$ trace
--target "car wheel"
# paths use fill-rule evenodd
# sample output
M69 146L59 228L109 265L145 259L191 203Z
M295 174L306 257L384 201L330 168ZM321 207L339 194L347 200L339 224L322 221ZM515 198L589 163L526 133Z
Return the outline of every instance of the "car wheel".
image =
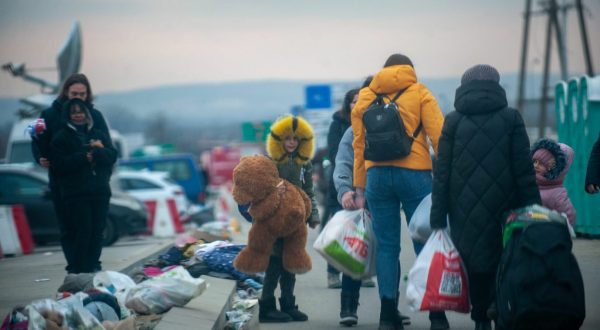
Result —
M113 244L117 241L119 237L119 233L115 222L112 218L108 218L107 221L105 229L103 235L103 245L105 246L109 246Z

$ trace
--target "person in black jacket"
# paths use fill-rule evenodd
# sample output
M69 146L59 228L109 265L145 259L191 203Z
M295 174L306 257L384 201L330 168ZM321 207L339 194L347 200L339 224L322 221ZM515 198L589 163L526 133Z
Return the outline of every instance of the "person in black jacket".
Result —
M590 194L594 194L600 192L600 134L598 138L594 144L589 158L588 163L585 182L585 191Z
M93 98L92 90L88 79L84 74L76 73L67 78L63 84L57 99L53 102L51 107L42 111L40 118L45 120L46 130L37 139L33 140L31 146L34 159L41 166L48 169L50 191L55 212L61 234L61 244L65 255L72 255L75 251L69 251L70 245L66 240L64 227L65 219L65 207L61 194L59 190L55 172L50 153L50 144L54 136L63 127L61 116L62 110L64 103L71 99L80 99L86 102L91 113L95 128L101 131L110 139L108 127L101 113L92 106L91 102ZM67 272L73 271L67 267Z
M63 229L64 243L67 247L64 251L67 262L67 270L71 273L89 273L101 270L100 256L102 251L103 235L111 192L109 182L113 166L116 161L117 152L107 135L102 131L94 127L94 122L90 113L89 104L77 98L67 101L62 111L63 117L63 128L53 138L50 145L52 167L56 177L65 207Z
M541 202L535 179L535 172L529 156L529 141L522 118L518 111L507 107L505 91L499 84L500 76L496 69L488 65L476 65L465 72L461 80L461 86L456 90L455 110L446 116L439 144L437 159L434 168L430 225L434 229L445 228L448 214L451 237L465 264L468 273L470 296L472 306L471 317L476 322L476 329L491 329L491 322L486 313L493 302L496 270L502 250L502 240L503 214L511 209Z

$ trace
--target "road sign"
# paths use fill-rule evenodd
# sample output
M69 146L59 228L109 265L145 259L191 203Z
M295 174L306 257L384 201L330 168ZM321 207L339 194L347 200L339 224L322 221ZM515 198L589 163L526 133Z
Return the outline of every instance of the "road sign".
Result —
M330 85L310 85L305 87L305 109L317 109L330 108L332 105L332 94Z

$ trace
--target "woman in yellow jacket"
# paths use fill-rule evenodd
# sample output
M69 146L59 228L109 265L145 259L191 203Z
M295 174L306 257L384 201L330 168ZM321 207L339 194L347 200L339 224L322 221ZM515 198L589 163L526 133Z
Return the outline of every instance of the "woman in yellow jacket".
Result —
M353 145L354 151L354 181L359 201L366 199L373 218L373 228L378 241L377 260L377 276L381 305L379 330L403 329L397 308L399 292L400 266L399 260L400 248L400 208L402 208L408 221L423 198L432 192L432 162L429 150L428 137L436 154L444 118L436 100L428 89L417 81L416 74L410 59L403 54L394 54L389 57L384 66L374 77L369 86L360 90L358 100L351 113L352 127L354 135ZM383 161L370 161L364 159L365 142L365 129L363 123L363 115L379 95L387 96L386 103L403 90L395 102L409 137L418 132L409 153L405 158ZM430 312L431 329L449 329L444 312ZM420 252L422 244L413 242L416 254ZM422 130L416 129L421 125Z

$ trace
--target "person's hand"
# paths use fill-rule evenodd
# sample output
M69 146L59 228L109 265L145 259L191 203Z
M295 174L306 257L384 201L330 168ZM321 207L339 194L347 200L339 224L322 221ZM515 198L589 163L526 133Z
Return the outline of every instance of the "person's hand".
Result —
M89 161L87 162L92 162L93 160L93 156L92 152L87 152L86 155L86 159Z
M49 168L50 166L50 162L47 158L41 157L40 156L39 161L40 165L44 168Z
M360 188L356 188L356 193L354 198L354 202L358 210L365 207L365 202L364 189Z
M585 189L586 189L586 193L587 192L590 194L594 194L599 192L600 190L600 186L595 184L588 184Z
M355 199L356 193L352 191L346 191L342 196L342 207L347 210L356 210L357 208L355 201Z
M91 141L90 139L90 147L95 148L93 147L98 148L102 148L104 147L101 141L102 140L96 140L92 139Z

